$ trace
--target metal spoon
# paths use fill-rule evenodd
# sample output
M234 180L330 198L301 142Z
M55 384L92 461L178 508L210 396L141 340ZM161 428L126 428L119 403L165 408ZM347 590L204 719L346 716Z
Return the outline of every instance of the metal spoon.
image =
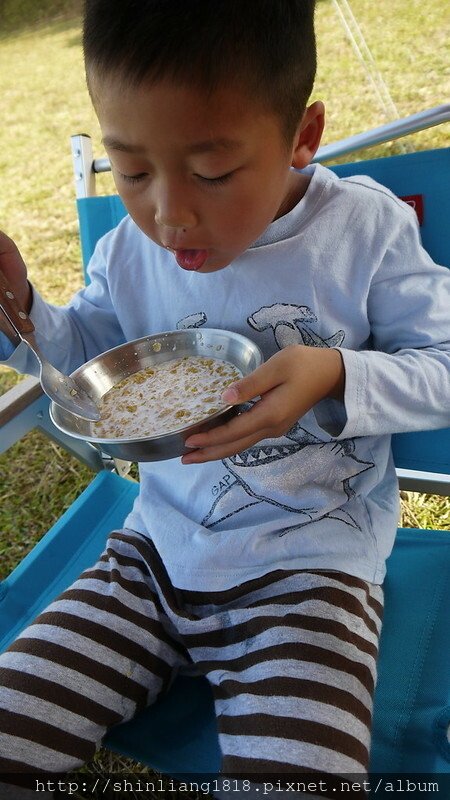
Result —
M88 420L95 421L100 420L100 412L98 406L81 385L73 379L57 370L42 354L36 342L34 335L34 325L26 312L22 309L2 272L0 270L0 309L3 313L0 317L4 323L1 327L13 344L17 345L22 341L26 342L35 355L40 365L40 382L44 391L50 399L70 412Z

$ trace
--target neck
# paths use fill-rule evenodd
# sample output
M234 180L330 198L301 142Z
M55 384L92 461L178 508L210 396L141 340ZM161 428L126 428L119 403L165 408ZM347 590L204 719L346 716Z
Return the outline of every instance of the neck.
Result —
M310 182L310 177L291 169L289 175L287 192L281 205L274 219L278 219L291 211L304 196Z

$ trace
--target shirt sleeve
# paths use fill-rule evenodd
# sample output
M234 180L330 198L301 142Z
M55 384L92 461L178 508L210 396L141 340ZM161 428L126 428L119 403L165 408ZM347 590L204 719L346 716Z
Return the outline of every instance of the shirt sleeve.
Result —
M369 348L361 351L338 348L342 354L346 371L345 402L346 421L337 438L342 439L357 436L381 435L397 432L444 428L450 425L450 270L435 264L421 245L415 214L408 209L401 213L401 223L397 225L388 242L383 259L372 278L367 299L367 310L371 333Z
M0 362L7 362L14 352L16 348L14 346L3 332L0 331Z

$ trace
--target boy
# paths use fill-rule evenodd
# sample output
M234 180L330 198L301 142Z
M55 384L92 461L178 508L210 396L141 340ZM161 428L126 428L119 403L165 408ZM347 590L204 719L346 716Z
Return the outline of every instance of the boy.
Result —
M307 0L145 0L132 4L108 0L87 0L83 43L88 83L118 189L130 215L99 243L90 266L91 283L63 309L48 306L27 283L25 266L12 242L2 236L0 265L31 314L49 359L66 372L112 346L161 330L202 325L236 330L254 338L264 351L266 364L225 392L227 402L247 404L247 410L222 427L187 440L193 451L180 460L140 465L141 493L121 532L113 532L101 560L43 613L0 659L0 771L71 770L91 758L108 728L129 718L163 692L179 669L206 673L215 695L224 775L245 776L306 772L366 774L369 756L371 715L382 604L382 581L398 523L397 487L390 449L391 432L448 425L450 276L421 249L414 213L388 191L366 178L339 180L322 166L309 167L320 142L325 117L322 102L307 106L315 75L314 3ZM20 371L34 371L32 360L20 346L13 354L3 338L3 357Z

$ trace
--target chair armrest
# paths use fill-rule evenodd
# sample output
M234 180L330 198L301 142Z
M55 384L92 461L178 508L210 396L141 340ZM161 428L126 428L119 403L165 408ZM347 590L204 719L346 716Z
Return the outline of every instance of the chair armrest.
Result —
M396 471L399 482L399 486L400 490L405 491L419 492L421 493L439 495L450 497L450 475L430 472L423 472L407 469L397 468Z
M59 431L52 422L49 416L49 400L43 391L37 378L29 376L0 396L0 453L4 452L29 432L34 429L38 429L61 446L73 456L95 471L99 471L106 468L111 470L115 469L114 461L108 457L103 458L100 452L90 443L76 440Z
M23 410L40 397L43 393L39 380L33 377L27 377L18 384L13 387L0 396L0 427L3 427L14 418L18 416Z

